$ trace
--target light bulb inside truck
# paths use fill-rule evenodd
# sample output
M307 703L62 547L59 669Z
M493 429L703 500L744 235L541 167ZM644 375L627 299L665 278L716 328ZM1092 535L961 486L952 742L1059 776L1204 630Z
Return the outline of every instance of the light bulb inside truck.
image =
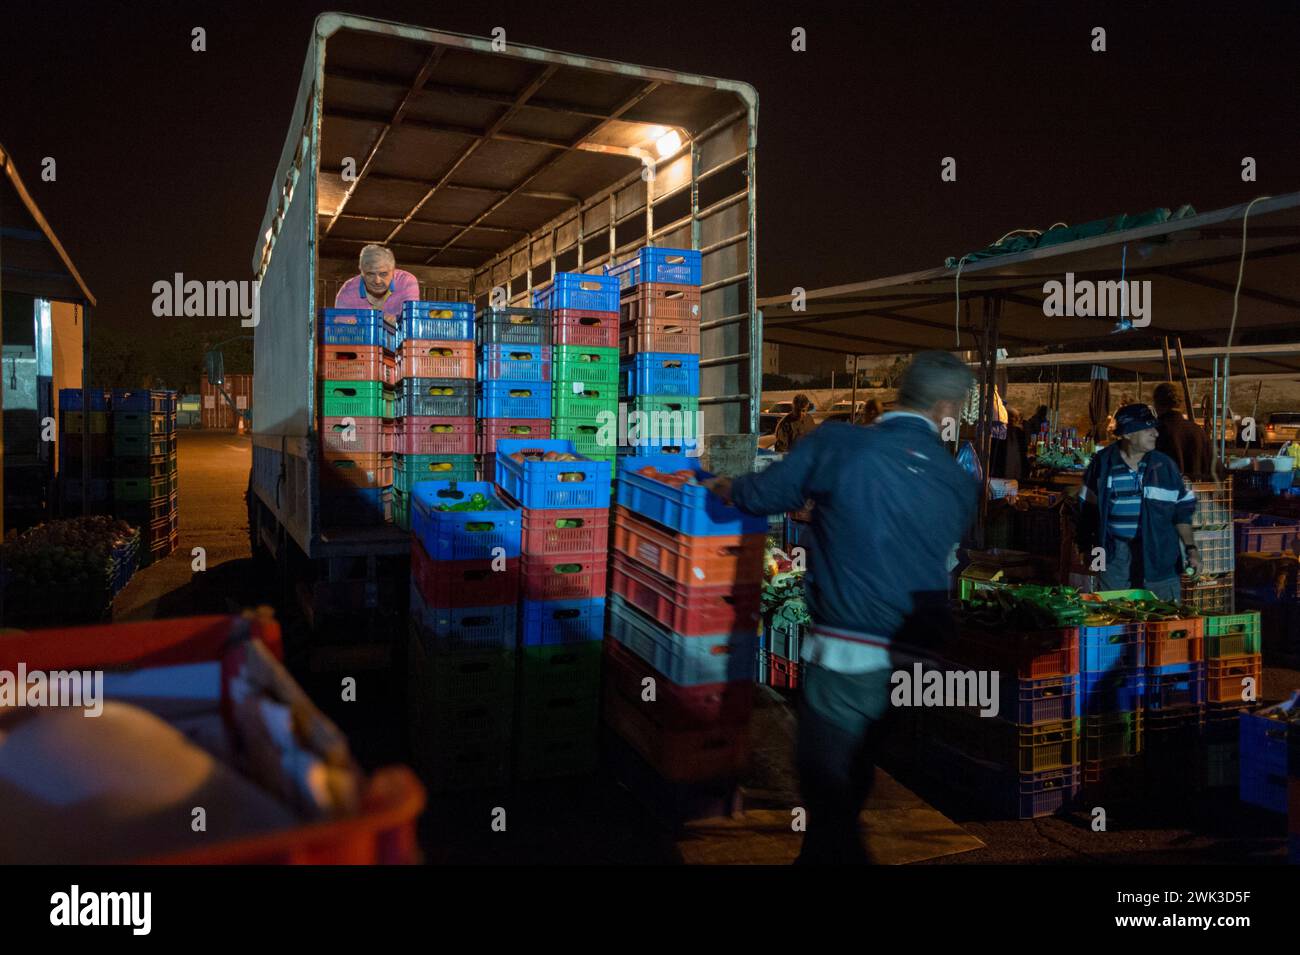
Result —
M664 158L677 152L681 147L682 143L681 138L676 130L670 130L656 141L656 148L659 154L660 158Z

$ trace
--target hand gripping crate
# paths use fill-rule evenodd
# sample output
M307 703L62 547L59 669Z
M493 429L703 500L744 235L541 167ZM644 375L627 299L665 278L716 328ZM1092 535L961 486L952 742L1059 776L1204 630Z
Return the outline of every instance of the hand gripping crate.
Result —
M556 346L578 346L588 348L617 349L620 329L620 318L618 310L604 311L573 309L556 309L553 314L553 340Z
M435 560L483 560L495 557L514 558L521 555L521 512L497 496L494 485L490 482L424 481L415 485L413 493L412 532L423 545L426 553ZM485 505L484 509L471 511L439 510L442 505L452 506L473 500L475 495L482 495Z
M621 291L644 282L700 286L702 273L702 253L698 250L657 247L646 247L639 250L634 257L617 264L606 264L604 274L617 277Z
M339 381L379 381L391 387L397 382L397 363L395 357L378 346L356 346L320 344L317 350L317 378Z
M543 461L543 456L549 452L575 454L573 443L561 440L501 440L497 442L496 483L511 499L527 509L562 508L607 508L610 500L610 466L608 462L586 460L570 461ZM517 453L525 456L525 461L516 461L510 456Z
M699 397L699 355L650 352L642 352L621 360L620 397L649 396L686 396Z
M397 357L397 373L399 378L442 379L472 379L476 377L476 349L472 341L418 339L406 338L400 346Z
M650 519L674 531L689 535L709 536L735 534L765 533L767 524L765 517L748 515L733 506L726 505L699 482L714 477L711 473L704 470L696 459L670 455L649 455L620 460L618 470L617 503L633 513ZM648 469L669 474L679 470L693 471L696 483L677 485L656 480L642 472Z
M607 634L614 640L678 686L691 686L752 680L754 676L754 660L759 640L756 633L725 633L702 637L685 637L675 633L625 602L617 593L608 595L609 620Z
M763 583L763 558L767 536L762 533L727 535L695 536L671 532L637 516L622 506L615 506L612 548L650 571L683 586L750 585Z
M560 272L555 274L553 280L535 288L532 294L532 307L544 309L575 309L608 312L619 311L619 284L617 278L583 273Z
M538 345L547 346L552 344L552 319L549 310L515 307L479 309L477 320L477 340L480 345Z
M480 381L508 380L513 381L550 382L552 377L552 347L540 345L486 345L481 348L478 358L477 375Z
M398 330L399 342L404 343L410 339L441 341L474 341L474 304L466 302L420 301L408 301L403 304L401 319Z

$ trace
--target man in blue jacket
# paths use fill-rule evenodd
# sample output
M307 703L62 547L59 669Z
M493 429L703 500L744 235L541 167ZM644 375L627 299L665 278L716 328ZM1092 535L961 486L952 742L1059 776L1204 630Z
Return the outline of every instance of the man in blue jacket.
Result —
M713 491L751 514L773 514L798 509L810 498L814 503L805 591L813 626L800 654L804 673L796 760L808 818L799 863L864 863L870 861L859 831L859 815L873 782L875 764L890 710L891 673L931 654L951 631L949 596L956 549L976 513L978 487L939 439L945 419L957 420L973 379L967 367L950 353L918 353L901 380L897 410L883 415L869 428L831 421L812 432L782 461L760 473L712 481Z
M1191 525L1195 509L1195 494L1186 486L1174 460L1155 449L1159 436L1157 419L1145 404L1128 404L1118 410L1115 416L1116 441L1096 454L1085 473L1079 497L1080 509L1076 541L1085 563L1091 566L1095 547L1104 549L1104 565L1099 575L1099 590L1147 589L1163 600L1180 601L1181 541L1186 552L1186 565L1199 571L1200 560Z

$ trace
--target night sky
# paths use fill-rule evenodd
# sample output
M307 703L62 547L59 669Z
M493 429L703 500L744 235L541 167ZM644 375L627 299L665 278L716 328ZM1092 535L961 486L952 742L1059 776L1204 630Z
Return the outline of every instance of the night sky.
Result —
M29 188L100 302L96 322L128 342L157 334L150 285L178 271L197 279L247 279L254 239L287 127L314 15L329 8L484 36L499 24L514 42L749 81L759 90L759 285L761 294L862 280L941 264L944 257L981 247L1007 231L1188 203L1203 211L1300 187L1300 3L1022 3L682 4L307 3L275 3L31 3L6 5L0 43L0 140L15 156ZM957 157L958 182L940 182L940 159ZM207 53L190 52L190 29L207 29ZM1258 160L1258 182L1240 181L1241 158ZM58 182L39 179L43 156L58 160ZM809 50L791 52L790 31L805 26ZM1107 29L1107 53L1089 50L1094 26ZM237 320L211 320L221 333L238 334Z

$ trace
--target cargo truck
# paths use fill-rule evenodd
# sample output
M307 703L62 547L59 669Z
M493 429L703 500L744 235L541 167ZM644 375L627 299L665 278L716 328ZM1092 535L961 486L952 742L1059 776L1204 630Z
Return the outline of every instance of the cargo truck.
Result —
M421 282L421 298L529 306L532 290L560 271L599 273L646 245L702 251L701 403L706 464L719 471L738 473L752 466L761 396L761 316L756 307L755 232L757 95L742 83L517 45L509 36L482 38L328 12L316 19L291 120L253 253L260 298L255 335L249 523L254 554L272 557L311 615L329 610L386 607L405 596L409 537L395 526L323 527L319 507L316 367L317 314L357 270L358 251L367 243L384 243Z

